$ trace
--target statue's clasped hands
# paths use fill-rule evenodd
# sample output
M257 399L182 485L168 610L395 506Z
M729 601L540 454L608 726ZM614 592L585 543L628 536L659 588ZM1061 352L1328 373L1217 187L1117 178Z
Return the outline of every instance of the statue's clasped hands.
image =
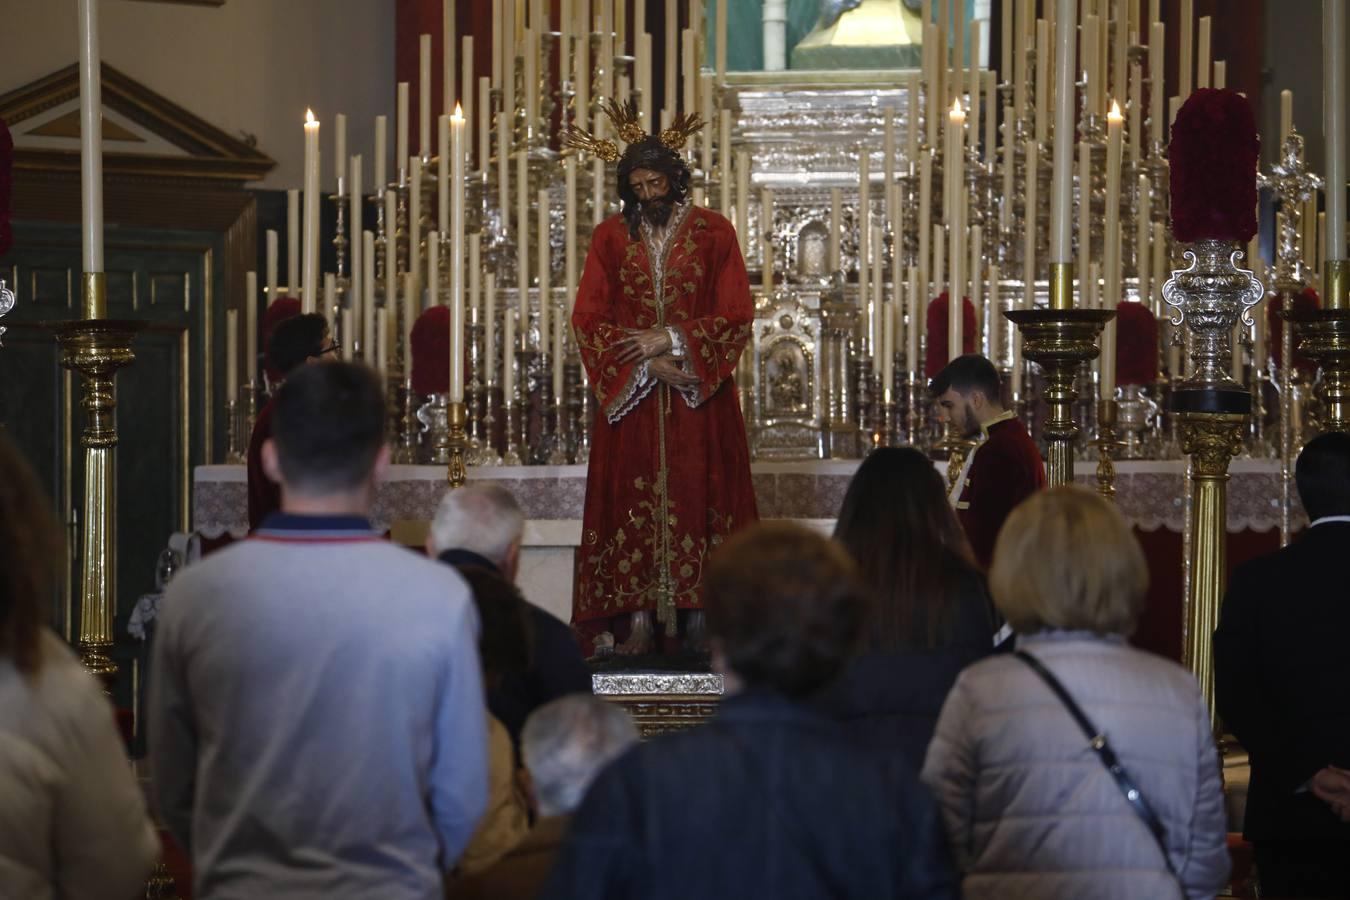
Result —
M678 361L667 355L672 348L671 335L663 328L627 329L628 337L616 344L617 360L620 364L634 362L649 361L648 371L651 376L672 387L681 388L694 387L701 381L696 375L686 372Z

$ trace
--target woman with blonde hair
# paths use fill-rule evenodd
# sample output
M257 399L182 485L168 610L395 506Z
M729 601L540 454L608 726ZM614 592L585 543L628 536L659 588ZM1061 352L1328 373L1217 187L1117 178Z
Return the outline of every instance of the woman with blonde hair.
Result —
M989 578L996 605L1018 635L1019 653L991 657L962 672L943 707L921 776L937 795L968 900L990 897L1074 898L1213 897L1225 884L1229 871L1224 804L1208 709L1192 676L1177 664L1130 647L1126 641L1142 611L1148 579L1143 553L1114 506L1084 488L1059 487L1033 496L1011 513L998 538Z

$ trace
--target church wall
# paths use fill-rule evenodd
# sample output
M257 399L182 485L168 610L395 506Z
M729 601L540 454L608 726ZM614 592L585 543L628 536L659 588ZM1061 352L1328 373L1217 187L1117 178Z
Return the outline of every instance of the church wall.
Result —
M364 154L368 184L373 161L373 116L394 112L394 0L227 0L220 6L134 0L105 0L100 5L101 53L105 61L226 132L256 135L259 149L277 162L277 167L257 186L278 189L301 186L303 162L302 119L309 104L324 123L323 184L333 185L332 117L340 111L348 116L348 152ZM77 56L76 3L47 0L0 0L0 94L76 62Z

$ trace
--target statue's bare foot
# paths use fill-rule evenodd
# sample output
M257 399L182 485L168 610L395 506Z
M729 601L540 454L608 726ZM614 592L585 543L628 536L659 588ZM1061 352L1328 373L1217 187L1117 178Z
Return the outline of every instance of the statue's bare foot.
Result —
M651 619L651 614L646 611L631 613L629 637L617 645L615 652L621 655L631 656L652 653L654 642L654 630Z

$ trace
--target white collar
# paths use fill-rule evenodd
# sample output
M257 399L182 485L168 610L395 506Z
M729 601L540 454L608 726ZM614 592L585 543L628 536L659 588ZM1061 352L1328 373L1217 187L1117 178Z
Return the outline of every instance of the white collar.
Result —
M1308 527L1311 528L1322 524L1333 523L1350 523L1350 515L1332 515L1319 518L1311 522Z

